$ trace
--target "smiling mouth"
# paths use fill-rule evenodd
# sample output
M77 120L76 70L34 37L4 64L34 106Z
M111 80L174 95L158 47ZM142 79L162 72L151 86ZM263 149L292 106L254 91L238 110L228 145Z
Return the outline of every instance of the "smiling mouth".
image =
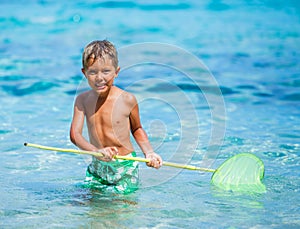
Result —
M95 84L95 87L99 90L101 90L105 88L106 86L106 84Z

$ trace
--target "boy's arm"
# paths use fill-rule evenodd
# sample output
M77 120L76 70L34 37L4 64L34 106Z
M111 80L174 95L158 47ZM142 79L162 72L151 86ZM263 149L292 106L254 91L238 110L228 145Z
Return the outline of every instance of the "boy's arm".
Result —
M150 162L146 164L151 167L157 168L161 167L162 163L162 159L159 155L155 153L150 143L147 135L143 128L142 128L140 120L138 104L137 104L135 100L135 104L130 114L130 125L132 134L135 140L143 152L145 156L145 158L150 158Z
M84 122L85 115L84 113L84 109L82 101L83 97L79 95L76 99L74 107L73 118L71 123L70 132L70 138L71 142L81 149L89 151L97 151L98 149L87 141L83 136L82 133Z

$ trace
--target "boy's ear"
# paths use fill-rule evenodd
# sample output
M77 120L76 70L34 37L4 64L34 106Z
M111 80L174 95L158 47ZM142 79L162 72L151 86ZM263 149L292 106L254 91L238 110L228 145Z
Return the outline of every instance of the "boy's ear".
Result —
M86 77L85 73L85 69L83 68L81 68L81 70L85 77Z
M115 73L116 74L116 78L117 77L120 71L120 67L118 66Z

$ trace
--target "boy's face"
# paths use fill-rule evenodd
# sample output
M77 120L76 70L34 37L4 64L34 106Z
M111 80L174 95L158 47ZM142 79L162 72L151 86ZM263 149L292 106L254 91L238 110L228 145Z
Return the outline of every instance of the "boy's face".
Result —
M85 76L87 79L90 86L97 94L101 95L106 94L110 89L113 84L115 76L116 78L120 69L118 66L117 70L113 65L113 63L111 59L107 57L103 57L105 58L98 58L93 64L86 68L83 68L82 71Z

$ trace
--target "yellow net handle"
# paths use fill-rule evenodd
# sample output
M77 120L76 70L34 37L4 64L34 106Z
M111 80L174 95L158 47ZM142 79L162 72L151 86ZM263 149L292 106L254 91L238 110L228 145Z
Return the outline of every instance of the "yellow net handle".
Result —
M87 151L83 150L70 149L53 147L46 146L30 143L24 143L24 147L25 146L42 149L45 150L61 152L69 153L82 154L87 155L96 156L98 157L102 155L100 152ZM217 170L207 168L203 168L194 166L181 164L163 161L163 165L166 166L185 169L201 171L206 172L211 172L213 173ZM132 157L116 155L114 158L117 159L126 160L130 160L135 161L148 163L151 160L144 158L136 157Z

